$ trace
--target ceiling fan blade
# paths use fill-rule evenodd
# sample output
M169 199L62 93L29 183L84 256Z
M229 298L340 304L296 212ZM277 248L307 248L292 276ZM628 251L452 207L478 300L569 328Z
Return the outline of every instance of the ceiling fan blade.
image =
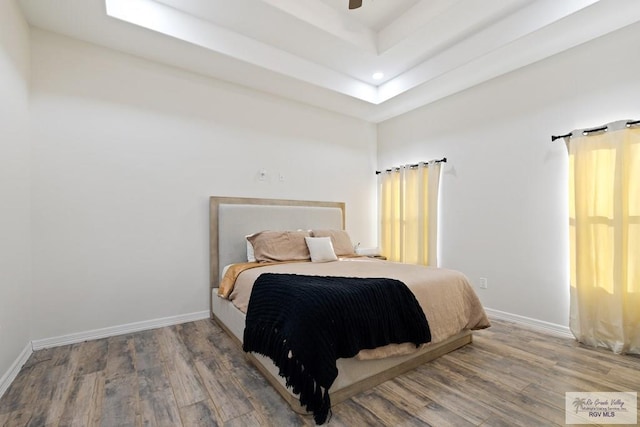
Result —
M349 0L349 9L354 9L358 8L362 6L362 0Z

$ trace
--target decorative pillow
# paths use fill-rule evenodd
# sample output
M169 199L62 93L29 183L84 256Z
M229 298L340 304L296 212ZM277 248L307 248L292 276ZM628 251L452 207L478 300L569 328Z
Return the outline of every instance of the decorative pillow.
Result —
M353 245L349 236L347 232L343 230L313 230L311 234L315 237L330 237L336 256L354 255L355 254Z
M305 231L262 231L246 238L253 246L256 261L261 262L287 261L298 260L309 260L310 256L308 248L305 241L305 237L310 237L309 233Z
M338 260L337 259L330 237L304 237L309 250L312 263L313 262L326 262Z

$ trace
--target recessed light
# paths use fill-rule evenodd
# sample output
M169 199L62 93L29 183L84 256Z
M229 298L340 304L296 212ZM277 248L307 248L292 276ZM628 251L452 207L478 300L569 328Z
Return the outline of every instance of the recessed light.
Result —
M380 80L384 77L384 73L380 72L377 72L373 74L372 77L374 80Z

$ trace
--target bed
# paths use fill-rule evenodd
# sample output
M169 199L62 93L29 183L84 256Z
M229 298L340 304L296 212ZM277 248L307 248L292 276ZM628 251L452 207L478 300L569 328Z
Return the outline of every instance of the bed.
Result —
M211 287L210 292L211 316L238 344L242 345L247 308L254 281L266 273L315 276L364 277L393 277L405 283L415 295L429 320L432 338L431 342L416 349L409 345L390 345L380 349L364 350L357 357L337 359L338 375L329 390L331 404L335 405L358 393L472 342L471 330L489 327L489 322L476 295L464 275L455 271L394 263L368 257L346 256L331 262L309 262L269 263L237 272L237 283L228 290L229 277L223 278L223 269L228 266L247 263L247 236L263 230L345 230L345 203L270 199L210 197L210 219ZM284 379L277 374L279 370L270 359L255 353L246 353L247 357L297 413L306 413L295 394L287 387ZM423 292L422 287L432 289Z

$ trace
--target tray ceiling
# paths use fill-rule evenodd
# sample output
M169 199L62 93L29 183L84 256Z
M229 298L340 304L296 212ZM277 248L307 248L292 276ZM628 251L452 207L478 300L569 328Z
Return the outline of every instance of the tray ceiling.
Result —
M640 20L640 1L629 0L364 0L361 9L349 10L347 0L22 0L20 4L31 25L156 61L373 122L385 120L550 56ZM381 80L374 79L373 73L383 73Z

